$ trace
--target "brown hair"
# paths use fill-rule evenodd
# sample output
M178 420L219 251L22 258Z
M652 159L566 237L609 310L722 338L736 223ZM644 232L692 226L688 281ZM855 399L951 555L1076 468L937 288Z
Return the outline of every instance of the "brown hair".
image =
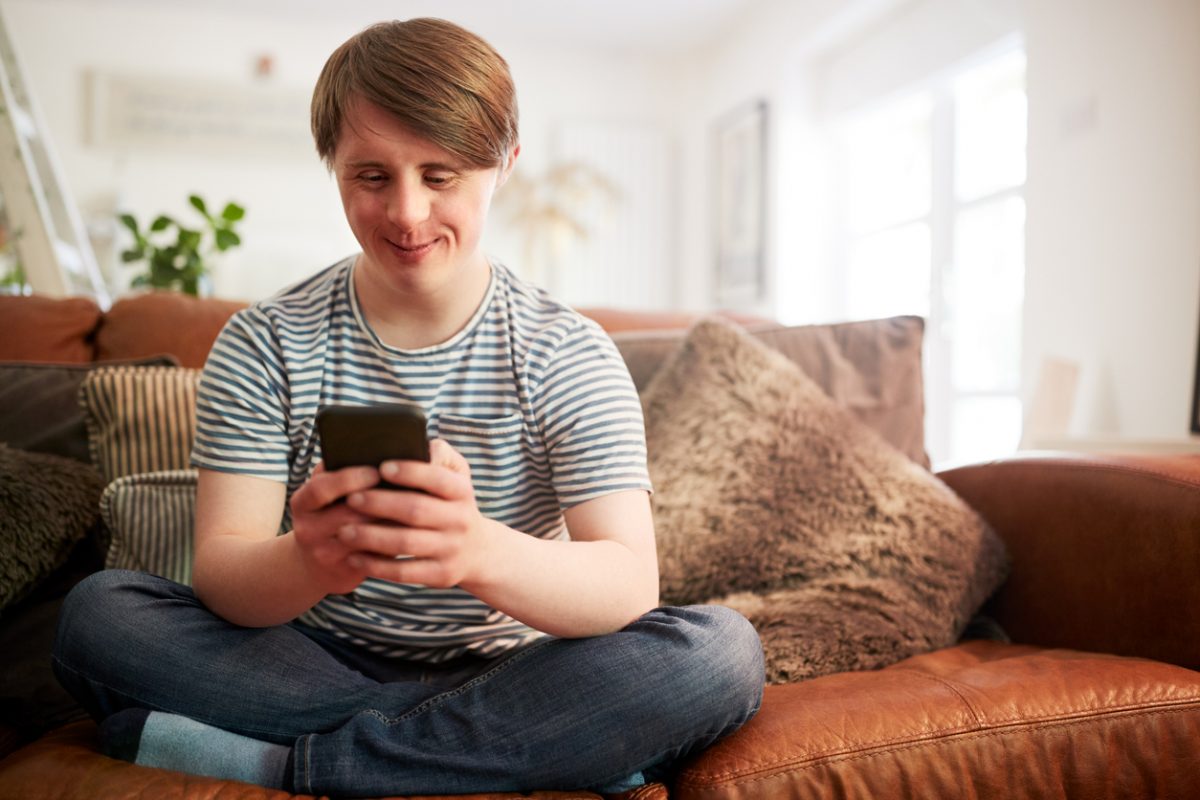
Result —
M311 125L318 153L331 168L343 121L352 103L359 98L378 105L419 136L426 138L473 166L487 168L502 165L518 138L518 117L515 88L506 62L485 40L452 23L431 17L380 23L371 26L346 41L329 57L317 82L311 103Z

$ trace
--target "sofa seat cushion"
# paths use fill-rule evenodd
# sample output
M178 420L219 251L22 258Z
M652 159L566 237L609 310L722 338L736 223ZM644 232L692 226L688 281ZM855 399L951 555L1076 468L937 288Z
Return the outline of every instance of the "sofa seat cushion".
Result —
M32 800L169 800L287 800L297 795L247 784L139 766L109 758L99 753L96 726L90 722L78 722L58 729L0 761L0 797ZM459 800L603 800L601 795L582 791L537 791L526 793L492 793L454 796ZM647 784L619 796L621 800L667 800L668 792L662 784Z
M672 791L672 797L687 800L727 798L966 797L1042 798L1047 797L1193 797L1200 780L1200 673L1148 660L977 641L914 657L879 671L836 674L796 684L769 686L760 713L734 735L709 749L685 769Z

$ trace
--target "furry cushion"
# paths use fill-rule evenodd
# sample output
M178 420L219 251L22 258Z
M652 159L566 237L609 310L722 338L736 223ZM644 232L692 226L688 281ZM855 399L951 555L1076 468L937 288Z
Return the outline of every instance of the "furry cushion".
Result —
M85 537L99 517L99 500L103 486L100 476L92 467L64 457L18 450L0 444L0 610L23 597L66 561L74 545Z
M670 603L717 602L742 611L762 636L770 682L786 682L838 671L878 668L920 652L952 644L1007 571L1003 544L985 522L933 475L901 454L830 399L791 362L730 323L713 319L700 321L643 393L663 596Z

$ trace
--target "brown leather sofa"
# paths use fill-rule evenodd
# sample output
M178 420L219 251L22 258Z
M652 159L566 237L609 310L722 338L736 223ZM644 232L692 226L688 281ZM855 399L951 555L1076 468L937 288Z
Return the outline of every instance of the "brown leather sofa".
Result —
M1154 798L1200 797L1200 561L1200 457L1022 455L939 473L939 478L986 518L1006 542L1011 560L1011 576L984 609L1012 641L970 640L875 671L834 674L799 683L768 686L761 713L739 732L696 758L672 786L648 785L630 794L638 798ZM121 300L105 314L85 299L0 298L0 360L89 362L170 352L185 366L199 366L224 319L241 304L168 295L147 295ZM22 745L12 732L0 736L0 798L285 798L286 793L134 766L98 754L93 723L77 720ZM692 316L588 311L610 330L687 325ZM539 792L529 796L548 798L596 798L588 792Z

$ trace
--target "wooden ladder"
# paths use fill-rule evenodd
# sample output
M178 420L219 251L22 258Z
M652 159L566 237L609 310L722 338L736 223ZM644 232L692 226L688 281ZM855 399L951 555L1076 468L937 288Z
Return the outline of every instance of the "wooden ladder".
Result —
M111 298L77 210L63 181L38 111L26 84L6 25L0 15L0 185L0 197L17 257L33 292L56 297L75 295L91 296L102 308L109 308Z

